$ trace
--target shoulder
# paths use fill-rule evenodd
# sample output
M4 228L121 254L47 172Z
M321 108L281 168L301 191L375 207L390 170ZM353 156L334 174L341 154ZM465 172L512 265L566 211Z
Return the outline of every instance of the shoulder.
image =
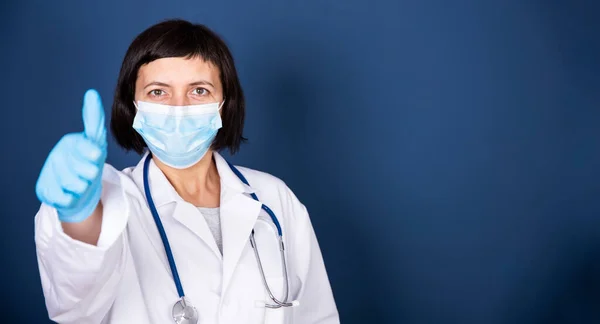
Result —
M306 208L285 181L269 173L241 166L235 166L247 179L251 189L256 193L261 201L270 201L271 203L278 202L283 210L286 210L288 214L299 216L307 213Z
M278 190L290 190L286 183L281 179L269 173L246 167L236 165L235 168L239 170L248 181L248 182L252 188L257 190L261 189Z
M279 178L269 173L245 167L235 166L243 175L247 179L251 189L257 195L259 200L270 208L278 218L284 230L293 228L293 230L287 232L290 236L287 238L288 242L293 242L297 237L303 242L312 229L312 225L308 211L306 207L299 199L286 182ZM297 243L304 246L306 243Z

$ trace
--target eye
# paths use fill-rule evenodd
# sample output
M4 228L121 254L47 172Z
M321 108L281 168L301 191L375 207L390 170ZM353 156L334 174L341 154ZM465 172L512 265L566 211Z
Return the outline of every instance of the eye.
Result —
M203 88L195 88L193 91L194 94L197 95L204 96L209 94L209 91L207 89Z
M155 90L151 90L148 94L151 96L157 97L163 95L164 93L164 91L160 89L153 89Z

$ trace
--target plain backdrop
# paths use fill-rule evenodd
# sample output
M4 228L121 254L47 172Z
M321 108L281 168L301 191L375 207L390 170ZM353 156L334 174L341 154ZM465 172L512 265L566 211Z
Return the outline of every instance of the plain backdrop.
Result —
M206 24L223 36L233 51L247 98L246 136L251 140L230 161L270 173L284 180L308 208L317 233L343 323L477 324L516 323L600 323L600 10L597 1L535 1L531 0L475 1L359 1L355 0L223 1L23 1L9 0L0 3L1 124L0 129L0 214L2 318L20 323L44 323L48 321L38 273L33 236L33 218L39 206L33 188L47 154L64 133L82 131L81 106L85 89L98 88L108 115L120 65L130 41L145 28L166 18L183 18ZM139 156L122 151L110 138L108 162L119 169L138 163Z

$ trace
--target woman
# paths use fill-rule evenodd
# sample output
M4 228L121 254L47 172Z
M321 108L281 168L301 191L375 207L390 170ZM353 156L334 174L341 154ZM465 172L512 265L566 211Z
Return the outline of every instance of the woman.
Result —
M118 171L105 163L107 147L103 108L98 94L92 89L85 94L83 109L84 132L65 135L51 151L41 171L35 192L42 203L36 216L35 235L38 259L46 305L51 319L60 323L338 323L338 314L318 244L306 209L282 181L268 174L228 164L218 152L227 148L234 154L241 144L245 107L243 95L231 54L222 40L206 27L179 20L171 20L153 26L138 36L129 47L122 65L112 107L111 130L119 146L143 155L137 166Z

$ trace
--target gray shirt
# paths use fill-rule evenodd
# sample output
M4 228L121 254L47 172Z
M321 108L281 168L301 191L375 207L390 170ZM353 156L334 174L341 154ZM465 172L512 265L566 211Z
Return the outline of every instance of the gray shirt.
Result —
M204 217L209 228L212 233L221 254L223 253L222 242L222 237L220 217L220 207L215 208L211 208L197 207L198 209Z

